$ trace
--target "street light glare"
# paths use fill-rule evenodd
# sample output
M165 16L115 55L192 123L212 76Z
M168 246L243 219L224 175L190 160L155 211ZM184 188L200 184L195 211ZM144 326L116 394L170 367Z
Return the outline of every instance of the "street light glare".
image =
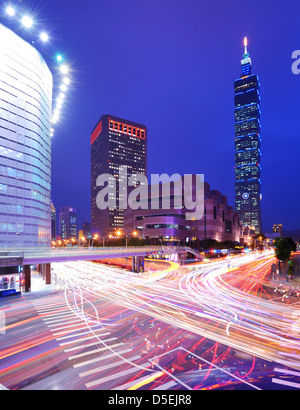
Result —
M11 6L7 6L6 9L6 14L12 17L13 16L15 15L15 8Z
M31 28L33 25L33 20L30 16L26 15L22 18L22 23L24 27L29 28Z
M63 74L67 74L69 72L69 68L65 65L62 65L60 68L60 69Z
M40 38L43 42L47 42L49 39L49 37L47 33L43 32L40 34Z

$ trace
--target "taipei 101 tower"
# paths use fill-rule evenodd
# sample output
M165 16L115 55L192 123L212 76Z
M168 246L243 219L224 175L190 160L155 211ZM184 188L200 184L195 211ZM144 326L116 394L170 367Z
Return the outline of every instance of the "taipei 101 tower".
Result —
M261 206L261 126L260 119L261 115L260 102L260 83L257 75L252 74L252 62L248 50L248 41L246 37L244 40L244 54L241 63L241 76L234 82L235 120L235 207L240 216L240 225L253 227L256 233L262 233Z

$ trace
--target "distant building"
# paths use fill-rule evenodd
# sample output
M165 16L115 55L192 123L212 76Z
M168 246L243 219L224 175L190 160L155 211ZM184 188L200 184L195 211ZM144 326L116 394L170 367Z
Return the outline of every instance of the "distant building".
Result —
M76 238L77 236L77 217L76 208L70 207L62 207L60 208L59 217L59 225L60 235L61 239L67 239Z
M280 237L282 237L283 231L283 225L281 224L274 224L272 228L272 232L275 233L279 233L280 235Z
M261 115L260 102L260 83L257 75L252 74L252 64L250 56L247 49L247 39L245 39L245 49L243 59L241 63L242 67L242 72L241 77L234 82L235 120L235 189L236 193L235 206L235 210L239 213L242 226L254 226L256 235L262 232L261 205L261 129L260 117Z
M91 234L91 223L88 222L84 222L82 225L82 236L86 238L87 239L91 239L92 235Z
M189 212L184 206L180 209L175 209L174 204L174 188L171 184L170 209L149 209L139 209L137 210L127 209L124 214L124 231L126 234L137 230L140 238L151 239L153 244L167 243L176 245L180 243L183 244L192 241L206 239L214 239L220 242L227 241L234 241L239 242L241 229L240 225L239 216L232 207L228 205L227 198L218 191L210 189L210 185L204 182L204 216L199 220L186 220L186 213ZM159 202L162 205L162 199L160 195Z
M52 240L54 241L56 240L57 228L57 219L56 210L52 201L51 199L51 224Z
M124 212L121 208L119 202L119 197L122 197L123 193L119 191L119 187L117 183L116 201L116 205L115 209L110 209L100 210L97 206L96 199L100 189L96 184L97 178L103 174L109 174L119 180L119 169L122 165L127 167L128 178L134 174L140 174L147 175L147 130L145 126L137 123L109 115L103 115L92 132L91 137L91 215L92 233L97 233L103 236L113 233L118 229L123 229L124 217Z

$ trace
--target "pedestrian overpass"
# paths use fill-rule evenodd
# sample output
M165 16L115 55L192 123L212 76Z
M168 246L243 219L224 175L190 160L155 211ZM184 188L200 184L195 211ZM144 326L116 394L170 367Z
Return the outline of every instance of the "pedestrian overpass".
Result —
M106 247L100 248L88 247L44 248L5 249L0 249L0 275L4 275L14 269L22 270L25 292L30 292L31 284L31 265L38 265L39 271L45 278L46 284L51 284L51 263L75 261L92 261L128 257L132 258L132 272L140 272L145 257L153 255L178 255L179 262L183 262L186 258L188 253L192 254L200 261L203 259L199 252L187 247L163 246L144 246L142 247Z

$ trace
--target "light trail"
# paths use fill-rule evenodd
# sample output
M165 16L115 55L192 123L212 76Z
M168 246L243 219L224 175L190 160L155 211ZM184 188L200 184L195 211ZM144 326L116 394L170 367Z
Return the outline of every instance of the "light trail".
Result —
M74 301L78 298L81 304L80 317L85 318L83 293L91 298L100 298L132 311L136 311L169 324L264 359L280 363L284 353L287 366L300 369L300 361L290 359L289 353L300 357L299 330L295 323L295 307L260 298L254 293L258 283L264 279L273 261L273 255L267 254L259 258L249 255L231 260L231 270L227 270L227 261L178 269L163 275L139 275L129 274L123 270L87 262L78 262L52 265L60 280L73 287ZM86 323L100 323L105 329L119 325L113 318L106 317L106 312L101 312L102 317L98 317L98 312L91 321L91 316L86 316Z

